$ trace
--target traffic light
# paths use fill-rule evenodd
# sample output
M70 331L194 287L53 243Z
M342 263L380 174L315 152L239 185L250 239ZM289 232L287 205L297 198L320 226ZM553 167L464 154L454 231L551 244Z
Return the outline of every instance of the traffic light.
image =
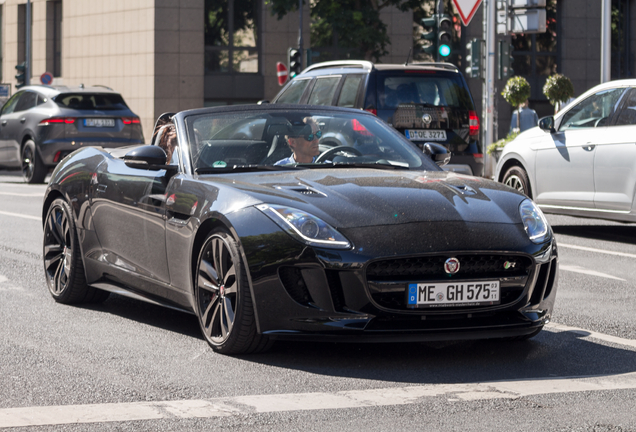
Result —
M504 40L500 40L499 44L498 79L503 79L508 78L514 75L514 71L512 68L513 61L514 59L512 55L513 48L514 47Z
M17 81L16 88L20 88L26 85L26 62L24 62L20 64L15 66L15 70L16 69L18 73L15 77Z
M478 39L472 39L466 46L467 51L466 60L467 66L465 70L466 75L472 78L480 78L482 75L482 47L485 41Z
M429 29L421 33L420 38L426 40L430 42L430 44L422 48L422 51L432 56L434 61L437 57L438 47L438 21L437 14L433 14L431 17L421 19L421 24L425 29Z
M442 58L448 57L451 53L451 48L453 29L453 24L452 20L450 16L445 14L437 15L438 19L437 24L437 29L438 51L437 51Z
M296 75L300 74L302 67L302 53L300 50L293 48L288 48L288 66L289 74L290 78L294 78Z

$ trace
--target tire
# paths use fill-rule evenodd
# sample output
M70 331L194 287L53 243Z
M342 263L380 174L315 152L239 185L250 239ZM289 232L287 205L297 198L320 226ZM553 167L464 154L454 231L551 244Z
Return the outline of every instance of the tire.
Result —
M503 178L503 183L508 186L524 194L530 198L532 198L531 194L530 185L526 171L522 168L518 166L513 166L507 170Z
M90 287L86 283L83 263L76 228L69 205L62 199L55 199L51 205L47 213L44 227L43 260L46 278L49 291L55 301L63 304L84 303L97 303L102 302L108 298L109 292Z
M21 158L21 162L23 177L26 183L35 184L43 183L49 170L45 166L36 150L35 144L33 140L27 140L22 148Z
M194 284L195 298L195 310L204 338L215 351L224 354L242 354L262 352L270 348L273 342L266 336L258 334L250 290L247 278L246 269L239 252L239 247L235 240L224 230L216 229L209 234L200 250Z

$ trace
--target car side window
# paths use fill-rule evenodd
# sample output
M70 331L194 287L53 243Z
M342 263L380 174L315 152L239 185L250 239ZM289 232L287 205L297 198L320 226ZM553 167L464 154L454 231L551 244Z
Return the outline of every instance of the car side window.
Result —
M305 79L301 80L296 80L292 81L289 87L285 91L275 102L279 103L298 104L300 101L305 89L311 80L312 79Z
M626 92L626 88L620 88L603 90L588 97L572 108L565 114L559 129L561 131L571 129L587 128L596 127L607 126L610 119L617 110L622 95Z
M338 101L337 106L344 107L355 107L358 92L363 75L348 75L346 78L340 94Z
M19 92L15 94L14 94L5 104L2 109L1 113L2 115L7 114L14 112L17 103L20 98L24 92Z
M333 100L334 95L341 77L342 76L331 76L317 79L307 103L310 105L331 105Z
M37 94L32 92L26 91L19 100L15 108L15 112L25 111L36 106L37 100Z
M625 103L619 113L616 121L615 125L636 125L636 88L631 88L628 95L626 97Z

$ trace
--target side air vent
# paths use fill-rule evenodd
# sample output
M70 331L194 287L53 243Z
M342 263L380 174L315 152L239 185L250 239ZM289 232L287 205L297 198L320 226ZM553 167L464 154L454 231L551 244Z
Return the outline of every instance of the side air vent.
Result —
M302 305L308 306L312 299L305 282L299 269L294 267L281 267L279 271L279 277L285 289L293 300Z
M313 188L307 186L301 185L297 185L293 186L276 186L276 189L283 190L300 194L307 196L322 197L327 197L327 195Z

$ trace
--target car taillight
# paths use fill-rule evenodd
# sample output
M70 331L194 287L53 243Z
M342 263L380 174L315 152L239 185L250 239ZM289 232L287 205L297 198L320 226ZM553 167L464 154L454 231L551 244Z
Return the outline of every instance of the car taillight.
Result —
M469 134L470 136L474 136L478 134L479 132L479 119L475 111L470 110L469 113Z
M479 153L474 153L473 156L476 159L483 159L483 154Z
M137 117L124 117L123 116L122 121L125 125L134 124L138 124L140 123L140 119Z
M39 125L41 126L45 126L51 124L72 124L74 123L76 119L74 118L47 118L49 119L44 119L40 121Z
M369 109L365 109L365 111L369 112L377 116L377 109L371 108Z
M371 132L370 132L356 119L352 119L351 122L353 131L365 136L373 136Z

